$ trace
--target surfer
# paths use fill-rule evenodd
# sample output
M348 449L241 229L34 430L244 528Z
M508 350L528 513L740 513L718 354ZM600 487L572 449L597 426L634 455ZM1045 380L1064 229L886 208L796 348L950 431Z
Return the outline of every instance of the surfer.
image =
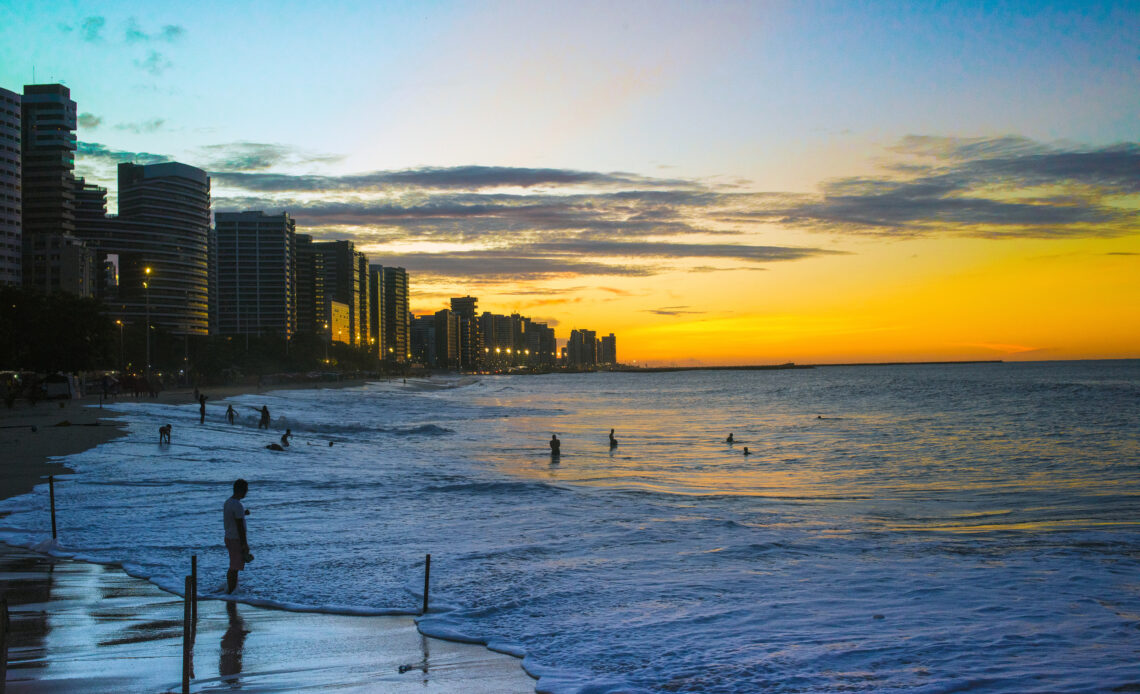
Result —
M285 449L281 444L275 443L271 443L266 446L267 450L278 451L284 451Z
M615 430L612 427L609 433L609 447L612 449L618 446L618 442L614 435Z
M552 437L549 443L552 458L560 457L560 441L555 434L552 434Z
M234 409L230 403L226 413L227 422L231 425L235 424L236 413Z
M281 436L281 447L289 447L289 439L292 438L291 429L287 428L286 432Z
M726 439L726 443L729 444L733 444L734 442L734 437L733 433L730 433Z

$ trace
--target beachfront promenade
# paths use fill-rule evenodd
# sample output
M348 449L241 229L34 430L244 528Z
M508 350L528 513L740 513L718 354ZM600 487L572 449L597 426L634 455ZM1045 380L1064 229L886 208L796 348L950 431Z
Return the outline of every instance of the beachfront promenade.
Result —
M191 691L289 691L530 693L536 686L516 658L492 652L478 645L452 643L420 635L411 616L365 617L285 612L214 600L200 600L194 643ZM117 568L50 557L0 543L0 592L7 593L11 622L5 694L68 692L181 692L183 600ZM46 475L67 472L62 465L44 458L74 453L119 435L113 420L95 421L110 412L88 407L82 403L42 403L36 408L0 411L0 442L12 454L0 464L0 481L5 495L21 494L46 481ZM160 397L169 404L191 404L191 393L167 392ZM45 538L50 538L50 525L45 525ZM70 426L53 426L66 419Z

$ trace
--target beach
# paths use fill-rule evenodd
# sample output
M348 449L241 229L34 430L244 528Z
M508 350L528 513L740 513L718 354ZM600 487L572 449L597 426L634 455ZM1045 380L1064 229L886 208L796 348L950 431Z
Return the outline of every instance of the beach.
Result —
M517 658L493 652L481 646L427 638L418 632L413 616L355 616L301 613L202 599L195 629L193 692L238 686L263 691L297 690L471 692L534 692L534 680L523 671ZM180 691L183 599L143 579L130 576L120 567L55 557L0 543L0 591L6 594L11 615L6 692ZM22 400L12 409L0 410L0 446L4 451L0 465L0 488L5 498L26 494L55 474L66 480L71 471L61 459L126 435L124 425L111 411L100 409L98 393L73 401L43 401L31 408ZM194 401L191 390L169 390L153 398L120 397L118 401L191 406ZM203 388L212 410L252 388ZM359 386L362 380L336 383L286 384L288 390ZM223 554L219 511L218 552Z

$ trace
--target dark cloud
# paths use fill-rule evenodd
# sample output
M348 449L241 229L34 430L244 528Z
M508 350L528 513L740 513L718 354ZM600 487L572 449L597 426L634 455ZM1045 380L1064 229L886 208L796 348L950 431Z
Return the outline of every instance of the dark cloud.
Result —
M1140 144L1126 143L1097 148L1055 147L1016 137L961 139L912 136L904 139L894 151L932 161L902 161L890 168L891 175L880 177L854 177L830 181L822 186L822 194L787 206L776 205L732 214L731 218L772 219L810 229L847 233L916 236L946 234L987 238L1033 238L1110 237L1135 233L1140 217L1134 206L1115 204L1115 199L1140 192Z
M83 41L94 43L102 40L102 31L105 25L105 18L101 16L88 16L80 23L80 35Z
M133 61L135 66L154 76L159 76L168 69L173 66L173 63L167 59L160 53L154 50L150 50L146 59L141 60L137 59Z
M132 132L137 134L152 133L161 129L165 123L165 119L159 118L154 118L145 121L133 123L124 123L116 124L114 127L119 130Z
M705 311L695 310L690 310L690 307L686 306L677 306L673 307L664 307L656 309L650 309L645 311L657 315L669 316L688 315L698 315L706 313Z
M102 118L90 113L80 113L78 120L79 126L86 129L93 130L99 127L103 122L103 118Z
M133 152L110 149L101 144L92 142L78 142L77 147L77 155L83 159L94 163L115 164L126 162L132 162L142 164L152 164L172 161L168 156L143 152Z
M317 163L328 163L341 160L343 157L336 155L317 155L305 153L286 145L250 142L237 142L225 144L212 145L201 148L207 159L205 166L209 169L216 180L226 180L226 177L242 172L258 171L281 165L301 165Z
M385 264L401 266L418 275L470 278L482 282L506 282L529 281L580 276L647 276L655 274L655 268L639 265L610 264L581 258L575 259L546 257L524 251L502 250L477 250L456 253L391 255L385 254L384 259Z
M282 192L371 192L401 189L455 189L476 190L507 187L530 188L545 186L589 185L602 187L633 186L658 187L692 187L692 182L643 177L634 174L586 172L577 170L479 166L460 166L456 167L430 167L393 171L379 171L362 174L337 176L301 175L277 173L219 173L218 182L233 188L265 193Z

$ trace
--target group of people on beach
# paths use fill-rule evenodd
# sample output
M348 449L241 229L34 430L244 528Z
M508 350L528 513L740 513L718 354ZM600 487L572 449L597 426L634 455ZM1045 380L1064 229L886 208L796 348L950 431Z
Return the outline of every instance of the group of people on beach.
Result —
M552 434L549 444L552 459L556 459L560 458L561 441L556 434ZM615 429L611 428L608 435L609 443L609 447L611 451L618 447L618 442L615 436ZM729 433L725 441L729 445L735 444L734 433ZM746 445L742 452L744 456L752 455L749 449Z

